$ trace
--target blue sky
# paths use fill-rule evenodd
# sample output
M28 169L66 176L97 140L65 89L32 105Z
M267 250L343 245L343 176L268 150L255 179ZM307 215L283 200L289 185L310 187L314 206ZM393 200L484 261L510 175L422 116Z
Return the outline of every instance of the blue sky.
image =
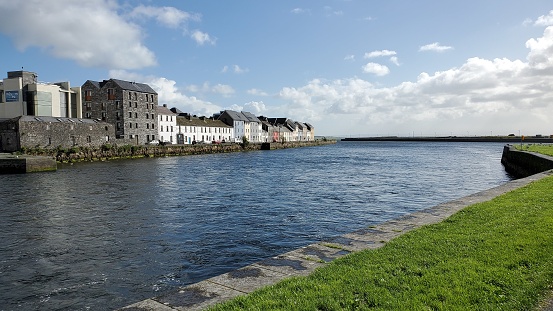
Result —
M354 136L411 136L539 134L553 135L553 6L550 1L512 1L498 0L476 1L384 1L350 0L261 1L257 0L213 1L90 0L86 1L30 0L22 1L0 0L0 57L0 74L22 69L38 73L40 82L70 81L73 86L81 85L87 80L122 79L150 84L159 94L159 102L186 112L207 116L224 109L242 110L271 117L285 117L314 124L317 135Z

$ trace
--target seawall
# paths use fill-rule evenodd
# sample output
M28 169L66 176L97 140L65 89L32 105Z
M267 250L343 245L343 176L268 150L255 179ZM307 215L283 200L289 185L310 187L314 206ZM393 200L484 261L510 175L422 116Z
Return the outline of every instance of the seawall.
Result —
M507 172L517 178L522 178L553 169L553 157L536 153L521 151L517 150L511 145L506 145L503 150L501 162L504 166Z
M54 157L56 161L62 163L88 161L100 161L114 159L122 159L152 157L178 156L191 155L221 153L240 152L245 151L268 150L282 149L336 144L336 140L316 140L314 141L274 143L266 144L257 143L239 144L234 143L216 144L174 145L155 146L145 145L122 145L122 146L106 144L100 148L78 147L68 148L42 149L38 148L21 150L26 155Z

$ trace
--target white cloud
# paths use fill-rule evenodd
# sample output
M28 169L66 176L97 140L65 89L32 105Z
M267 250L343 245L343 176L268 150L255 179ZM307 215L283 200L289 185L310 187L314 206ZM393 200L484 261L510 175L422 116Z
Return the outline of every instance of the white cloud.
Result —
M236 65L234 65L233 68L234 68L234 72L238 74L245 73L249 71L249 69L245 68L241 68L240 66Z
M229 67L226 65L222 68L221 72L224 73L228 72Z
M394 51L386 50L376 50L378 51L374 51L366 53L365 53L364 57L365 59L372 58L390 56L396 55L398 54Z
M551 10L548 15L543 15L539 17L538 18L535 22L534 25L539 26L549 26L553 25L553 10Z
M344 58L344 60L349 61L355 61L355 55L346 55Z
M394 56L393 56L391 57L390 58L390 62L391 62L397 66L401 66L400 65L398 58Z
M291 13L296 14L310 13L308 9L299 8L295 8L291 10Z
M244 105L242 110L245 111L250 112L257 116L264 113L267 110L265 105L262 101L256 102L258 101L252 101L245 104Z
M261 90L260 90L253 88L254 89L247 90L247 93L251 95L260 96L268 96L269 94Z
M190 36L197 44L201 45L208 44L215 45L216 41L216 38L213 38L208 34L199 30L194 30L190 35Z
M378 76L384 76L390 73L390 71L388 67L377 63L370 62L365 65L362 68L364 73L370 73L374 74Z
M167 27L171 28L186 27L186 23L190 20L195 21L200 21L200 15L196 14L192 14L172 7L157 7L140 5L134 8L128 15L135 20L141 20L145 17L153 18L159 23Z
M231 86L222 84L218 84L214 86L211 89L212 92L223 96L225 97L229 97L235 93L235 91Z
M224 97L228 97L232 96L235 92L235 91L231 86L222 84L217 84L212 86L209 82L204 82L201 86L195 85L187 85L186 90L193 93L202 94L210 94L208 93L216 94L220 95Z
M427 135L462 135L469 131L472 135L491 133L506 134L522 130L523 134L553 134L550 126L553 122L553 80L553 25L544 30L543 37L528 40L526 45L529 50L526 61L501 58L491 60L475 57L466 60L461 66L433 73L421 73L414 82L405 82L389 87L380 87L362 79L356 78L328 81L316 79L301 87L284 87L278 96L289 104L281 108L286 114L315 125L317 133L324 135L338 135L348 133L372 135L406 135L414 130ZM436 133L441 127L442 133Z
M419 50L420 51L426 51L443 52L454 48L450 46L443 46L438 42L433 42L435 43L428 44L420 47Z
M79 64L86 67L101 67L111 69L117 68L126 69L135 69L156 65L156 59L154 53L143 44L142 29L135 24L129 22L117 13L120 9L115 1L108 0L72 1L55 1L35 0L19 1L1 0L0 5L1 16L0 21L0 31L13 39L16 46L19 50L24 50L30 47L38 47L55 57L74 60Z
M135 73L122 70L110 71L110 77L116 78L128 81L134 81L150 85L158 94L158 104L161 105L165 104L170 108L175 107L184 112L188 112L192 114L210 116L217 112L221 111L221 107L208 101L204 101L192 96L185 95L176 85L176 81L162 77L152 76L145 76Z

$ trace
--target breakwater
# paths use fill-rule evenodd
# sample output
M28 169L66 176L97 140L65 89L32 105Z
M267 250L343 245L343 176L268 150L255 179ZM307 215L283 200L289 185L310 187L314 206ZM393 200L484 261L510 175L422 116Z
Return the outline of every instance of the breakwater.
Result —
M365 137L347 138L343 138L342 141L380 141L413 142L470 142L489 143L493 142L500 143L553 143L553 138L548 137L536 136L525 137L523 138L519 136L458 136L436 137L408 137L386 136L381 137Z
M516 150L514 146L510 145L506 145L503 150L501 162L504 166L507 172L518 178L521 178L529 176L542 172L553 169L553 158L549 156L540 154L538 153Z
M124 145L120 146L116 145L106 144L99 148L80 147L47 149L37 148L30 148L22 150L22 153L26 155L41 156L54 158L57 162L62 163L89 161L102 161L112 159L123 159L174 156L176 156L238 152L245 151L268 150L294 148L335 144L336 140L314 140L316 141L272 143L266 143L262 144L258 143L236 144L237 143L182 145L165 145L159 146L139 145Z

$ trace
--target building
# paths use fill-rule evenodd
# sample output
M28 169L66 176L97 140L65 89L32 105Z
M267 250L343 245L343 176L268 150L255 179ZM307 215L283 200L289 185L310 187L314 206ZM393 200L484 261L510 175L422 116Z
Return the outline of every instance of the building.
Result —
M297 141L298 135L298 130L296 122L286 118L268 118L268 122L279 129L279 137L278 141L284 142L289 141Z
M149 85L145 84L114 79L110 79L99 82L88 80L82 86L82 101L84 118L100 120L114 125L116 139L123 143L144 144L154 140L158 139L158 132L157 128L158 118L157 114L158 100L158 95Z
M182 114L177 117L177 144L191 144L200 142L209 143L214 143L233 142L233 128L220 120L216 120L212 118L200 117L192 116L188 114Z
M158 127L157 125L158 131L159 141L163 143L176 143L177 141L176 137L177 133L176 131L177 123L177 114L168 109L166 105L157 107L158 121Z
M21 71L13 71L7 73L7 77L0 82L0 118L12 118L25 115L40 116L82 118L81 91L81 87L71 87L69 82L48 83L38 82L38 76L35 72Z
M226 124L233 127L233 139L237 142L241 141L244 136L251 142L263 142L262 137L262 124L260 120L252 114L248 112L238 112L230 110L226 110L214 115L213 118L220 120Z
M248 130L246 134L248 134L246 136L250 142L259 143L259 142L263 142L262 137L262 124L261 122L256 116L249 112L246 112L242 111L241 113L245 116L248 121L246 126Z
M112 140L114 133L113 125L96 120L42 116L20 116L15 118L0 121L0 152L12 152L21 150L23 148L41 148L46 149L80 147L99 147Z

